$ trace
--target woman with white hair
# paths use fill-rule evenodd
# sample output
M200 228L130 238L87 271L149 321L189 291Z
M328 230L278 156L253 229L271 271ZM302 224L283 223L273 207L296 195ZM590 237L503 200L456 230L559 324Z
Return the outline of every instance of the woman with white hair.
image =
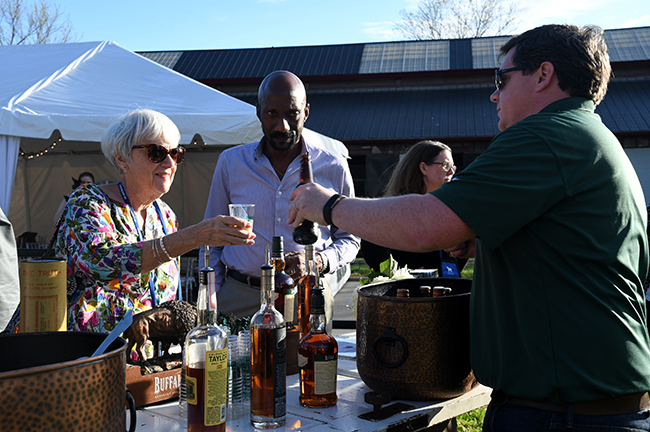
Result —
M56 241L56 255L67 260L68 304L68 330L108 332L122 319L127 310L132 309L137 313L169 300L176 299L179 293L179 256L203 245L215 246L253 244L255 237L247 220L221 215L180 230L174 213L168 205L160 199L171 188L178 165L183 162L185 150L179 145L180 133L172 121L163 114L148 109L138 109L125 115L109 127L101 143L103 153L120 174L120 183L99 186L90 184L76 190L71 194Z

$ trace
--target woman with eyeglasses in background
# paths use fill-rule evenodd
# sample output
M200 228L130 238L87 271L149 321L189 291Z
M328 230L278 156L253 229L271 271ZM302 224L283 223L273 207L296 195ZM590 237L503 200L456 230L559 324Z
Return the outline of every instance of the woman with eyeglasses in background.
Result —
M392 173L385 190L384 196L397 196L409 194L425 194L437 189L445 183L451 181L456 171L456 167L453 161L451 148L441 142L426 140L417 143L411 147L398 163ZM397 261L400 267L408 266L409 269L438 269L439 277L458 277L467 260L454 258L445 251L435 251L424 253L407 252L385 248L366 241L361 240L361 249L364 259L369 266L376 271L380 271L380 264L388 259L390 254Z
M89 172L84 172L80 174L78 179L72 178L73 181L72 188L73 191L78 188L90 183L95 183L95 179L93 174ZM69 198L69 195L65 195L63 200L60 204L54 216L53 223L55 227L56 227L63 212Z
M110 332L130 308L137 313L169 300L179 299L180 291L180 255L204 245L215 246L253 244L255 235L247 227L249 222L239 218L221 215L180 230L174 213L168 205L160 199L171 188L178 165L183 162L185 150L179 145L180 133L174 123L163 114L148 109L138 109L125 115L109 127L101 143L102 152L120 174L120 183L99 186L91 185L75 190L71 195L56 240L56 254L67 261L68 305L68 330Z

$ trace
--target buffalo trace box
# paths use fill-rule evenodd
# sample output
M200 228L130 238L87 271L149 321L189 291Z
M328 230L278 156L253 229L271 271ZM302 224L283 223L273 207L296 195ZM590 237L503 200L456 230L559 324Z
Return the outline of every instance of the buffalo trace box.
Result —
M140 367L127 364L126 373L126 386L133 396L136 406L144 406L179 397L179 393L181 368L177 368L160 372L142 375Z

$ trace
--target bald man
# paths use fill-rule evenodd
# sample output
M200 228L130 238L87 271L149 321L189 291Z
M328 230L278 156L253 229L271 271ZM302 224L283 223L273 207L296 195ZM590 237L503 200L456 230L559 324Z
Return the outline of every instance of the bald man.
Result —
M296 75L287 71L274 71L265 77L259 88L257 110L263 133L261 141L231 148L221 153L215 171L205 215L206 219L219 214L228 214L228 203L255 204L254 231L257 236L254 246L228 246L210 249L210 264L215 269L219 311L234 313L237 317L253 315L260 307L260 267L265 262L264 249L267 244L271 247L273 236L283 236L286 255L286 271L296 282L305 272L304 246L293 242L292 229L287 222L290 195L299 182L300 156L306 152L310 153L314 178L321 184L337 193L354 195L354 188L347 161L341 156L310 144L301 135L310 110L304 85ZM328 286L336 282L336 270L355 260L359 247L359 239L335 227L320 225L319 240L315 243L316 261L319 271L329 282L326 286L327 312L330 329L333 307L333 298Z

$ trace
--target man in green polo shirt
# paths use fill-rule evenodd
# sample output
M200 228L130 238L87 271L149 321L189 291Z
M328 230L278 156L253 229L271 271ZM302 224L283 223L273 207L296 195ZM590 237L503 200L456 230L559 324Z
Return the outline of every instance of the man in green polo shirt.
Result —
M430 194L380 199L339 199L317 184L296 189L288 219L295 227L304 219L335 225L359 237L384 246L419 252L446 248L457 256L476 256L471 306L471 362L478 381L495 389L484 423L484 431L547 430L611 426L650 431L650 341L645 327L646 313L642 285L648 271L645 200L637 177L618 140L602 123L593 110L606 94L611 68L601 29L587 26L545 25L513 38L501 48L502 65L495 75L496 90L490 98L496 105L501 132L483 154L453 180Z

